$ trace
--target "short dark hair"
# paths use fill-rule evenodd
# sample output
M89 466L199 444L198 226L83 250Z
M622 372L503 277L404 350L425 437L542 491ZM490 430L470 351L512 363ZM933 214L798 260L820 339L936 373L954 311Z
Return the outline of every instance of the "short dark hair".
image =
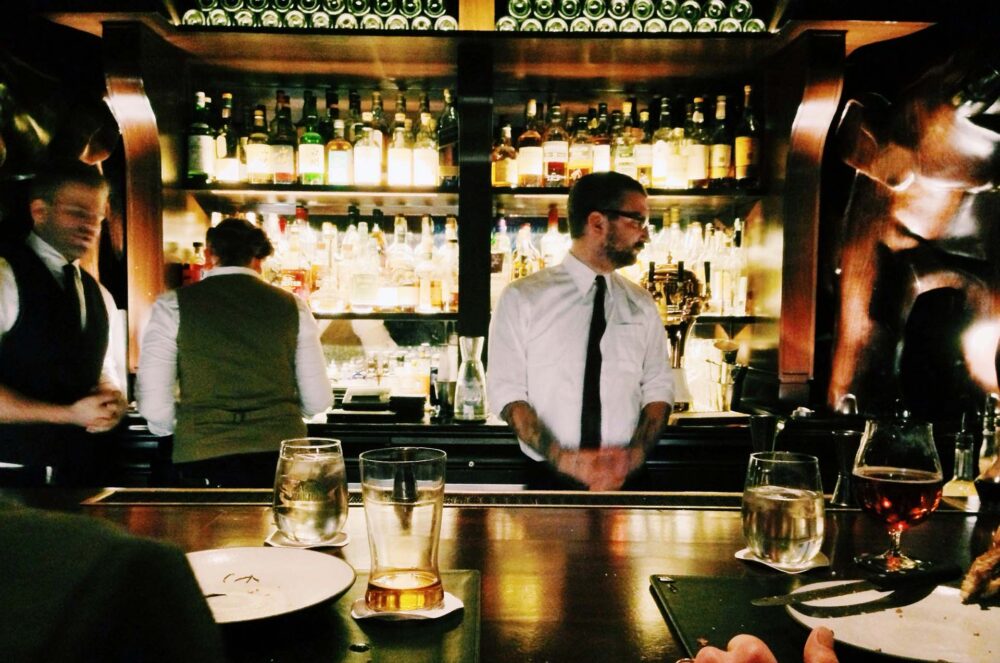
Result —
M109 184L106 178L96 167L75 159L57 159L49 162L41 166L31 181L29 192L29 200L41 199L51 203L59 189L68 184L74 183L97 189L109 189Z
M242 218L229 217L225 219L215 226L207 231L206 238L207 244L218 259L221 266L246 266L255 258L263 259L273 254L273 246L264 231Z
M646 190L640 182L624 174L609 171L589 174L579 179L569 191L568 204L568 222L571 238L577 238L583 236L589 214L594 211L616 208L620 206L626 193L633 192L646 195Z

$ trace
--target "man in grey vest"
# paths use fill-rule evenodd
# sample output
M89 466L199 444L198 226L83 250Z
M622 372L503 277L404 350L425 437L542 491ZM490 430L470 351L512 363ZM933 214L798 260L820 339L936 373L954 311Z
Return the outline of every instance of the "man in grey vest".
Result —
M152 434L173 436L173 459L177 480L180 485L235 487L271 483L281 439L306 436L304 418L325 411L333 401L316 323L305 301L260 279L261 262L274 251L265 233L244 219L228 218L206 233L206 272L202 281L162 295L156 302L143 338L136 388L139 411L146 418Z
M49 163L32 180L29 209L34 228L25 241L0 247L0 484L35 484L98 485L105 470L101 462L102 440L96 435L116 427L126 409L113 356L109 351L109 314L117 309L111 296L94 278L80 268L79 262L97 243L110 189L105 178L94 168L76 160Z

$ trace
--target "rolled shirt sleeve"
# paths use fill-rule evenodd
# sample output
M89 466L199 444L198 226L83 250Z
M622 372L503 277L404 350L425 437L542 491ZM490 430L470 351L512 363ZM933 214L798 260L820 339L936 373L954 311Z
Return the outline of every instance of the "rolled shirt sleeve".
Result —
M179 308L176 292L172 291L159 297L152 308L151 316L142 339L140 360L136 380L136 398L139 412L146 420L153 435L165 436L173 433L175 421L175 405L177 378L177 338L179 327Z
M303 416L310 417L325 411L333 404L333 395L329 379L326 372L326 363L320 340L319 328L306 302L297 296L296 301L299 314L299 322L295 362L295 370L301 410Z

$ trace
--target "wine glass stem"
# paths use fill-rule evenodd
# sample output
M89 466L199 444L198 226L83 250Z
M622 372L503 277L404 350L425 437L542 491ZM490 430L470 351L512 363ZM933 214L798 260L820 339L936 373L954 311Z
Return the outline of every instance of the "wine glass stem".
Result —
M890 539L890 545L886 555L887 559L899 559L902 555L900 545L901 547L901 536L902 530L893 528L889 531Z

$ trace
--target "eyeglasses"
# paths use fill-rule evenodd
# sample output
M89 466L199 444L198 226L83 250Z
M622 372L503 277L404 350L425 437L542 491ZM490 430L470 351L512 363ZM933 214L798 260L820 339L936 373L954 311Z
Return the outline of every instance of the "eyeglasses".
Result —
M647 216L640 212L614 209L604 209L599 211L606 216L611 216L628 219L640 230L647 230L650 226L649 220Z

